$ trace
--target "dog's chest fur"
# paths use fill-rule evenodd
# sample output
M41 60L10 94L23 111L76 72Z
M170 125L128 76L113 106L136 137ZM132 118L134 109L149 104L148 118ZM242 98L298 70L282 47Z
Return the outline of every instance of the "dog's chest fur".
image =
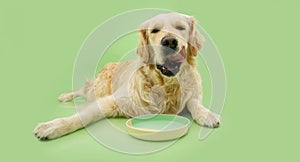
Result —
M130 99L136 106L141 108L146 109L152 113L161 113L176 114L180 108L181 103L181 87L177 78L175 77L168 77L163 75L156 69L154 65L150 65L139 68L132 78L131 83L136 83L130 85Z

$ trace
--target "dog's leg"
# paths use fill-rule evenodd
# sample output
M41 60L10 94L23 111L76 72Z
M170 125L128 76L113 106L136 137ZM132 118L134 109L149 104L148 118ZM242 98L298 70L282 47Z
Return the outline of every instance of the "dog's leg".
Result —
M189 111L190 111L193 118L197 123L203 126L210 127L212 128L219 127L220 123L220 116L214 113L207 109L201 104L200 99L190 99L187 103L187 107Z
M37 138L41 140L52 139L57 138L77 130L92 123L102 119L105 117L115 116L119 113L118 112L114 105L115 104L113 96L106 96L108 97L101 98L79 112L70 117L54 119L54 120L43 123L41 123L34 129L33 133Z
M89 101L91 101L95 99L94 88L94 82L93 80L89 80L85 83L87 84L82 88L81 88L78 90L71 92L66 93L62 93L58 98L59 101L64 102L72 101L75 98L80 96L84 96Z

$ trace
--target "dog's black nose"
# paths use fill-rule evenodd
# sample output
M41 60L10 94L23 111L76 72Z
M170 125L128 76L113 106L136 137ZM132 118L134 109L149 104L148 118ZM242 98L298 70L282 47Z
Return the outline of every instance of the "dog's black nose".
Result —
M178 43L177 39L173 36L166 36L162 38L161 43L162 46L170 48L173 50L176 50Z

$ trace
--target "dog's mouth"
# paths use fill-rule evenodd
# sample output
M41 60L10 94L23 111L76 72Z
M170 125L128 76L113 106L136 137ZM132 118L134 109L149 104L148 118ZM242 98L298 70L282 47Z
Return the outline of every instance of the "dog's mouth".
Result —
M177 54L173 55L169 55L166 60L164 64L162 65L156 64L156 68L161 71L162 74L171 77L169 76L174 76L178 73L180 69L180 65L186 60L186 51L184 45L182 48Z

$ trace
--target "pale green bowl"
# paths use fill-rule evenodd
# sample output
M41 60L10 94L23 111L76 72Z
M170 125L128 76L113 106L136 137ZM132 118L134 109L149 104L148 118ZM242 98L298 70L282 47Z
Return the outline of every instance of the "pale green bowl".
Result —
M138 116L127 120L126 125L128 128L128 133L134 137L140 139L150 141L164 141L169 140L176 139L186 134L187 133L190 122L190 120L184 117L176 115L164 114L152 114L150 115Z

